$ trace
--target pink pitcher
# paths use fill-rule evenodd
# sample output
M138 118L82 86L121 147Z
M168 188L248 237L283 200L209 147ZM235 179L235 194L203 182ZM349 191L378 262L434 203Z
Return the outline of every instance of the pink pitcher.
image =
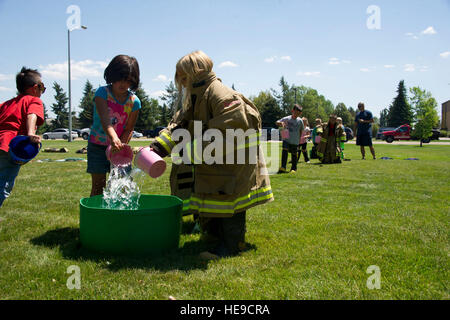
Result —
M283 140L289 139L289 130L287 129L282 129L281 132L281 136Z
M157 178L161 176L164 172L166 168L166 162L157 154L149 147L145 147L140 149L136 155L134 161L135 166L145 172L153 178Z
M106 154L107 158L113 165L118 166L125 166L130 165L133 159L133 153L132 149L129 145L123 144L123 148L120 151L114 152L111 151L111 145L108 146L106 150Z

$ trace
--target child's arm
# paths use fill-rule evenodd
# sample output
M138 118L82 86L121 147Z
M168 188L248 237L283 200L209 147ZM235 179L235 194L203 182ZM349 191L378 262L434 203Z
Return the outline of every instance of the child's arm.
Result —
M27 117L27 134L30 138L30 141L33 143L40 143L41 141L41 137L37 135L36 134L36 128L37 118L36 114L28 114Z
M135 110L137 111L132 111L127 121L127 124L120 138L121 142L125 144L129 144L127 143L131 140L133 131L138 117L139 111L140 110Z
M106 100L102 98L97 96L95 97L95 101L97 112L101 121L103 129L110 141L112 148L118 150L122 149L122 143L114 129L111 123L109 116L109 112Z

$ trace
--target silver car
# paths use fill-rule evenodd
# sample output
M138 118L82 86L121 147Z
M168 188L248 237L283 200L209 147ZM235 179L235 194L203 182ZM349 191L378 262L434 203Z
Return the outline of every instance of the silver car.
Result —
M50 132L47 132L43 134L43 139L47 140L48 139L61 139L68 140L69 136L69 130L64 128L58 128L60 129L56 129ZM78 135L76 131L72 131L72 139L74 139L78 138Z

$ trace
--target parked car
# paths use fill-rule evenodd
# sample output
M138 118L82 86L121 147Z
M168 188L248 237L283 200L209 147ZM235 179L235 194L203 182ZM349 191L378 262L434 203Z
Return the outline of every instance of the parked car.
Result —
M90 133L90 128L84 128L80 130L81 134L80 136L85 140L88 140Z
M48 139L61 139L68 140L69 138L69 130L65 128L59 128L49 132L47 132L43 134L43 139L47 140ZM72 139L76 139L78 136L77 132L73 131L71 132Z
M78 137L81 137L81 130L79 129L72 129L72 131L75 131L77 133Z
M143 137L143 134L136 131L133 131L132 138L139 138Z
M167 127L159 126L154 129L146 130L144 131L144 135L148 137L149 138L153 138L158 136L160 131L161 131Z
M396 129L395 127L382 127L384 128L379 128L379 129L376 135L376 139L378 139L379 140L384 138L383 133L384 132L388 131L392 131Z

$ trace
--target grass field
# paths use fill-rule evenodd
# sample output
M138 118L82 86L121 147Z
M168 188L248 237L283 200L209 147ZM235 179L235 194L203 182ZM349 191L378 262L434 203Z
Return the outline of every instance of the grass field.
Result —
M301 162L297 173L270 177L275 197L275 202L251 209L247 217L247 240L254 248L240 256L207 263L198 259L198 253L207 248L198 234L190 234L193 224L191 217L184 217L180 249L155 259L106 256L88 252L79 246L79 199L89 196L91 181L86 171L86 162L32 162L22 168L11 196L0 211L0 299L167 299L170 294L178 299L449 299L450 146L427 145L423 147L391 145L375 145L378 157L388 156L395 160L360 160L359 149L353 145L346 145L346 156L353 160L339 165L316 166L317 160L308 165ZM83 142L44 141L44 147L68 147L69 154L40 153L36 159L60 159L80 156L74 152L87 144ZM168 171L158 180L145 179L141 188L143 194L170 194ZM72 265L80 266L81 273L81 290L69 290L66 285L68 277L67 268ZM381 274L381 288L370 290L367 286L368 266L378 266ZM132 146L145 146L148 142L132 141ZM421 159L417 161L402 160L412 157Z

